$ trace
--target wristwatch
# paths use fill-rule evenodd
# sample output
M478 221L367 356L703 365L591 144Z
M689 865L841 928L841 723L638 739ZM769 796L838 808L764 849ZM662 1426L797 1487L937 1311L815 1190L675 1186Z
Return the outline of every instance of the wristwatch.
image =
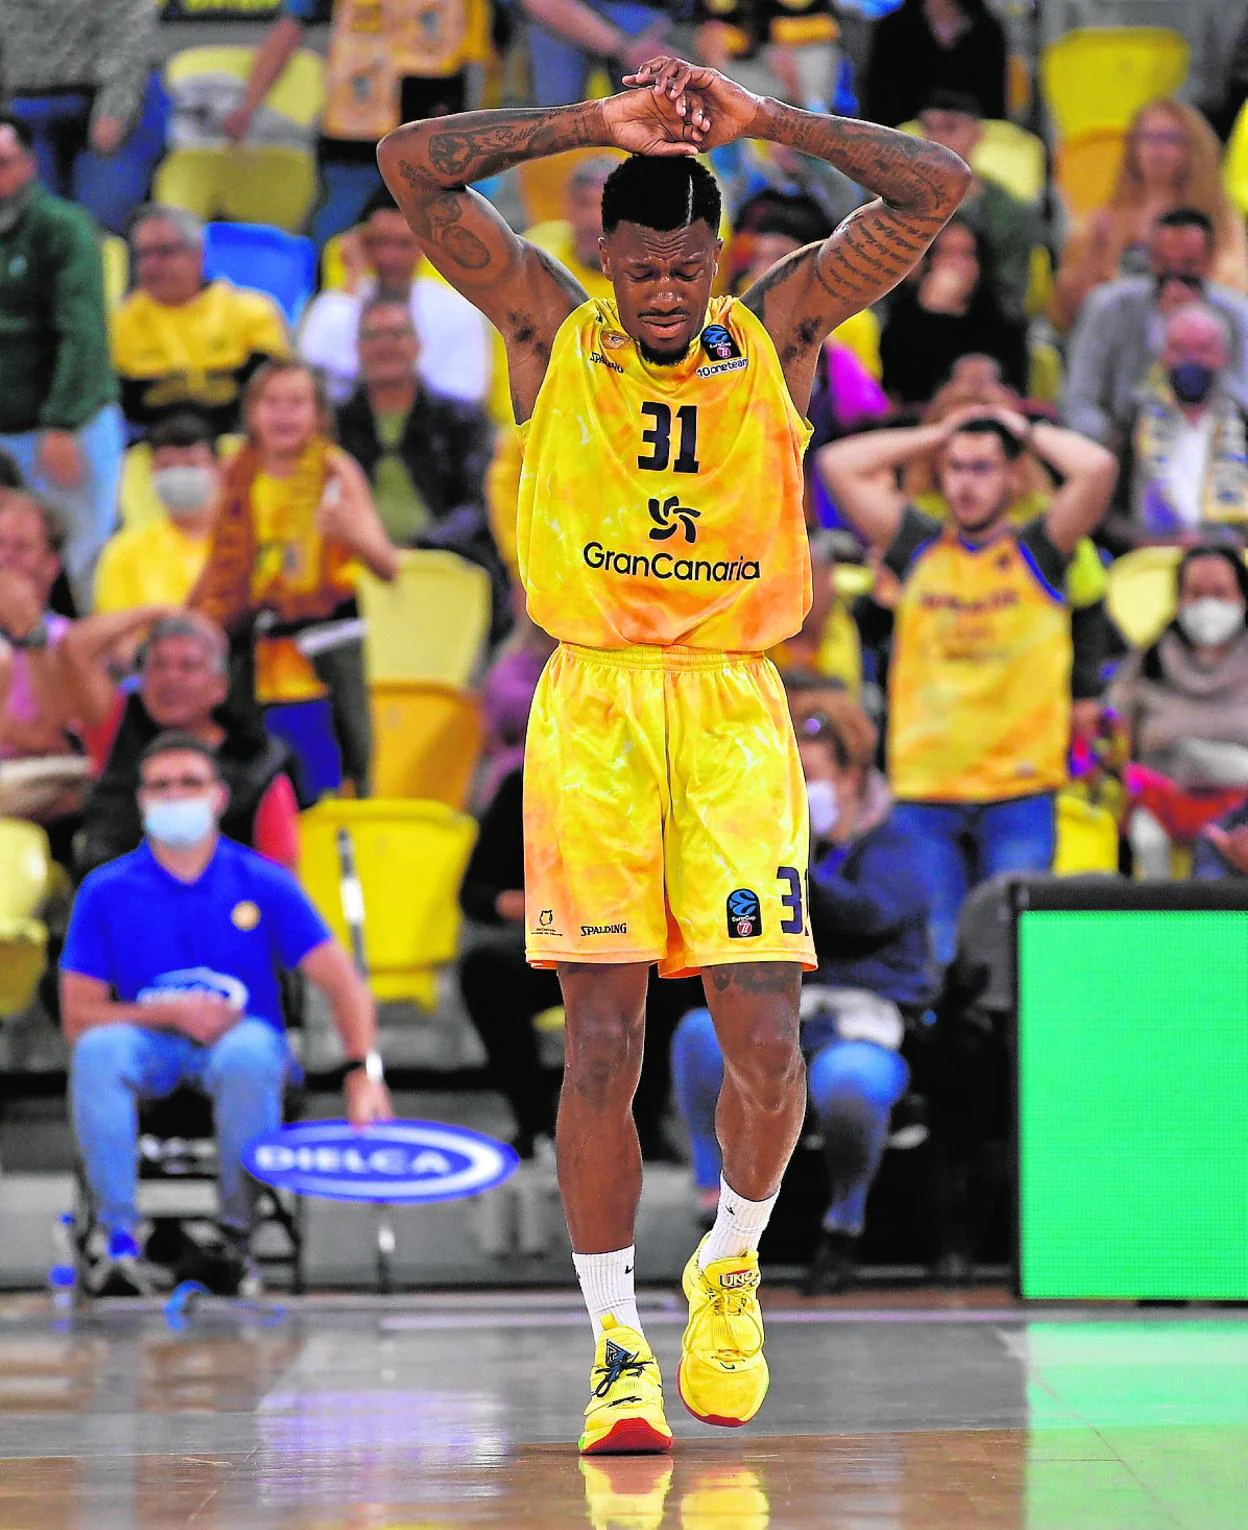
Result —
M338 1087L342 1087L350 1074L363 1070L371 1083L378 1084L384 1082L384 1068L380 1053L374 1049L367 1053L362 1057L345 1060L335 1068L327 1070L328 1077L334 1081Z
M8 635L8 640L12 648L21 651L34 651L46 649L49 641L49 633L46 621L42 617L25 636Z

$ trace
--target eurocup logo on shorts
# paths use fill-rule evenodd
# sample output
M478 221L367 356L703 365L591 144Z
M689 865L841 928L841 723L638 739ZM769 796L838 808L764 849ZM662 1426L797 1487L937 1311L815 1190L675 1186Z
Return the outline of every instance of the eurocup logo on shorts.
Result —
M254 1139L244 1151L244 1167L253 1178L273 1187L307 1195L341 1200L404 1203L447 1201L474 1195L498 1186L512 1174L519 1160L514 1150L472 1130L419 1121L384 1122L360 1130L343 1121L318 1121L293 1124Z
M740 888L729 894L727 901L727 932L730 939L754 938L762 934L761 904L758 896L752 889Z

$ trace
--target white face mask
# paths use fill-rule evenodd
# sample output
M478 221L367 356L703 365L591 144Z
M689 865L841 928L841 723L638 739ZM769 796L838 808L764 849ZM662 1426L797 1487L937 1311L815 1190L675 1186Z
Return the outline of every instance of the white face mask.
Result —
M828 780L816 780L807 782L807 789L811 828L816 839L825 839L833 832L840 818L838 795L835 784Z
M144 809L143 818L145 832L152 839L172 849L190 849L206 840L216 827L214 804L210 796L151 801Z
M208 507L214 495L216 486L215 474L211 468L201 465L178 465L156 469L152 475L153 487L172 517L197 514Z
M1226 642L1242 630L1245 622L1245 606L1238 602L1209 597L1197 600L1179 610L1178 622L1185 635L1195 644L1217 646Z

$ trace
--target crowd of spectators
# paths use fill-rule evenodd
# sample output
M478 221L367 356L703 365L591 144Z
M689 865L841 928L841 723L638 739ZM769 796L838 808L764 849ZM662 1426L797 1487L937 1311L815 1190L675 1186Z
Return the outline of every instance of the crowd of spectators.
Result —
M322 260L322 284L294 325L274 295L207 275L204 222L188 209L151 202L159 92L151 5L70 1L6 0L0 23L0 812L43 824L54 856L78 879L142 847L152 743L174 729L190 751L224 834L297 873L300 811L316 794L277 720L293 706L324 707L349 795L371 794L375 755L359 580L396 581L407 549L439 549L488 570L493 611L476 678L487 725L472 801L482 828L460 898L469 923L459 977L464 1002L528 1155L552 1135L556 1086L531 1021L560 1002L554 977L523 965L519 773L529 701L553 644L525 615L515 582L515 506L521 455L498 337L431 268L375 171L374 143L399 121L515 94L519 60L534 103L564 102L624 74L661 45L687 49L758 88L818 109L853 106L852 72L833 6L742 0L684 9L601 0L524 0L519 10L464 1L385 9L386 47L365 40L358 6L286 0L236 91L205 109L222 154L264 132L267 94L322 11L330 18L327 96L316 143L322 195L306 226ZM989 126L1017 112L1003 15L987 0L904 0L874 26L856 105L866 117L927 135L977 163L967 201L894 295L827 338L816 377L806 482L816 597L806 625L774 656L789 684L811 791L813 920L820 959L804 1012L813 1096L833 1183L811 1289L844 1283L894 1106L908 1088L905 1039L940 993L967 893L1002 873L1047 873L1059 849L1062 793L1090 795L1122 831L1116 873L1248 876L1248 239L1221 181L1222 144L1206 117L1184 99L1154 100L1134 116L1109 200L1080 219L979 161ZM740 144L710 157L726 193L719 290L740 293L788 252L826 236L862 193L818 162ZM664 1154L669 1039L699 1188L718 1184L710 1111L720 1064L708 1018L678 985L655 985L639 1113L647 1152ZM560 178L560 217L512 173L480 188L595 297L611 297L598 261L601 186L616 160L583 154ZM1173 573L1173 598L1155 595L1148 637L1115 622L1114 590L1143 556ZM106 296L101 230L128 241L129 289Z

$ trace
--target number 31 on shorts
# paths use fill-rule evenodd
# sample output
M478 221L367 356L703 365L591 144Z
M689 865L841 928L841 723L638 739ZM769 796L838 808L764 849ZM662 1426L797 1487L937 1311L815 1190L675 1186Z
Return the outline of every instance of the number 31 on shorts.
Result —
M777 879L788 888L781 896L781 906L790 912L780 925L780 932L787 935L805 935L806 929L803 895L804 891L803 878L797 869L789 866L779 866L776 872Z

